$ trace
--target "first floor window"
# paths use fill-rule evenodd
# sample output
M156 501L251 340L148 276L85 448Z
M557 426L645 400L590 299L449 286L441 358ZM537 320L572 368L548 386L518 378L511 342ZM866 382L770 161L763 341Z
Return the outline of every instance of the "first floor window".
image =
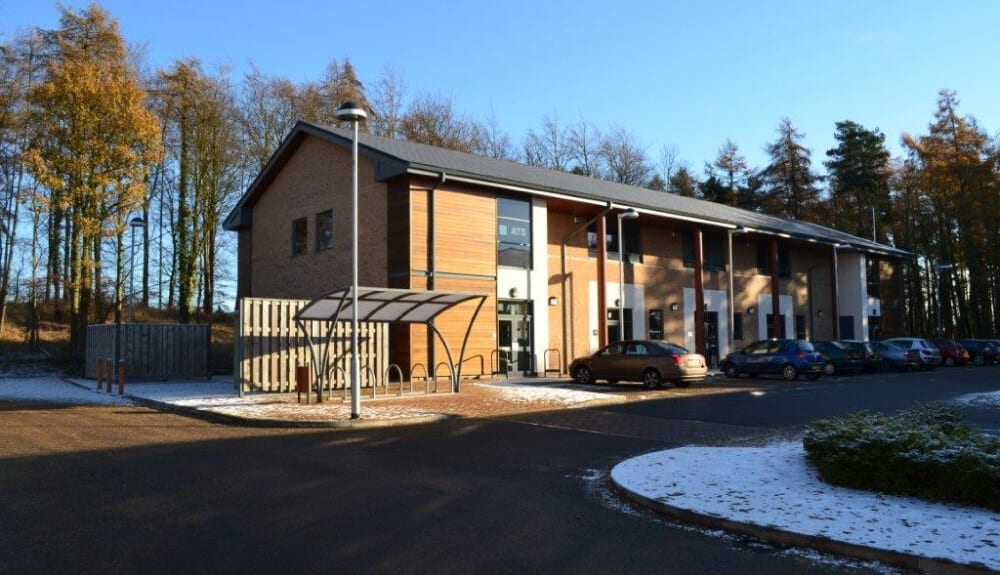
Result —
M305 254L307 250L307 218L299 218L292 222L292 245L291 256L297 256Z
M531 269L532 265L531 251L532 247L531 212L531 205L529 201L509 198L498 198L497 207L497 265Z
M316 214L316 248L317 252L333 248L333 216L332 209Z

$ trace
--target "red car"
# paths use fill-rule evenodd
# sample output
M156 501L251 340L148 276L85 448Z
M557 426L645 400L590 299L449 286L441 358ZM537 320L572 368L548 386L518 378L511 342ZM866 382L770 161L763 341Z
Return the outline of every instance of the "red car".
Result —
M957 341L945 339L936 339L931 341L940 349L943 363L946 366L962 366L968 364L971 357L969 351Z

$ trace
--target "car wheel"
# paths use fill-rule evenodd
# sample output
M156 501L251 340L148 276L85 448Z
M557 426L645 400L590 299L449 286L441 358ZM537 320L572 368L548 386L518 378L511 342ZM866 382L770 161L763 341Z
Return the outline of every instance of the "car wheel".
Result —
M944 365L948 367L954 367L956 363L954 358L950 357L946 357L944 360Z
M978 366L981 366L985 364L985 362L983 356L979 355L977 355L974 359L974 364Z
M827 362L824 366L824 370L823 370L825 375L830 376L834 375L836 370L833 364L829 362Z
M787 381L794 381L798 379L799 374L797 369L794 365L790 364L783 365L782 373L782 377Z
M738 378L740 374L739 371L734 363L726 363L723 367L723 371L728 378Z
M646 389L654 389L662 386L662 377L659 371L653 368L648 368L642 373L643 384Z
M593 376L591 370L586 366L578 366L575 370L573 376L575 381L580 384L587 385L593 383Z
M686 388L690 387L691 383L691 381L683 380L675 380L674 382L673 380L673 385L679 388Z

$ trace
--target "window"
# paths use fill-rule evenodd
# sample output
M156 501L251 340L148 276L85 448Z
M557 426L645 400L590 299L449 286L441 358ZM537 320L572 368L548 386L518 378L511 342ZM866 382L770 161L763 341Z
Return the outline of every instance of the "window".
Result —
M743 313L734 313L733 318L733 332L732 339L735 341L743 341Z
M880 287L881 281L879 260L871 256L867 256L866 263L867 295L876 298L880 297Z
M806 334L806 320L804 315L795 315L794 318L795 325L796 339L807 339Z
M757 244L757 270L759 275L771 275L771 259L770 242L761 242ZM786 279L791 279L791 267L790 254L787 246L779 244L778 249L778 258L779 278Z
M529 201L507 198L497 198L497 265L532 269L531 248L532 244L531 223L531 206Z
M654 309L649 312L648 326L649 336L649 340L663 340L664 336L663 327L663 309Z
M706 271L722 271L725 267L725 249L723 240L721 236L707 235L703 234L702 238L703 256L703 269ZM684 268L695 268L695 257L694 232L682 232L682 255Z
M625 262L636 263L642 263L642 255L640 237L640 228L636 220L622 220L622 233L624 237ZM619 259L619 249L617 219L611 218L606 227L606 247L609 259ZM596 223L592 223L588 226L587 237L587 243L590 257L596 257L597 239Z
M316 214L316 250L317 252L333 248L333 216L332 209Z
M307 218L301 218L293 221L292 224L292 256L297 256L305 254L307 251Z

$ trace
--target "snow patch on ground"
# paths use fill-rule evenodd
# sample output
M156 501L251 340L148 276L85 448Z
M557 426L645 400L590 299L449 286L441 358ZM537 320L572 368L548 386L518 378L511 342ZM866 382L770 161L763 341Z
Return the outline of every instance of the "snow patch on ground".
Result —
M1000 391L976 393L961 396L955 399L955 401L962 404L980 407L995 408L1000 408Z
M571 407L593 401L600 400L606 401L610 399L625 402L625 398L617 396L609 396L609 394L586 391L569 387L564 384L535 384L508 382L494 382L481 385L499 390L502 394L505 400L514 403L533 403L542 401L556 405Z
M7 401L36 402L87 405L133 405L133 402L114 393L98 392L82 388L63 380L58 377L49 375L38 377L0 377L0 400Z
M786 442L769 446L748 448L688 447L652 453L623 462L611 471L612 478L627 489L668 505L706 515L876 548L933 558L943 558L962 563L981 563L992 569L1000 569L1000 514L980 509L834 487L821 481L807 461L801 442Z

